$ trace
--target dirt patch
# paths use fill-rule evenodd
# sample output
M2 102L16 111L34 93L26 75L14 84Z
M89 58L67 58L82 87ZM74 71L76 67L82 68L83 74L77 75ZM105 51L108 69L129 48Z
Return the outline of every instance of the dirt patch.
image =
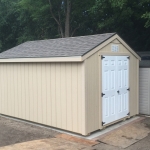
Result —
M53 138L60 133L54 131L50 129L47 129L26 123L18 121L17 121L0 116L0 147L14 144L23 142L35 140L49 138Z

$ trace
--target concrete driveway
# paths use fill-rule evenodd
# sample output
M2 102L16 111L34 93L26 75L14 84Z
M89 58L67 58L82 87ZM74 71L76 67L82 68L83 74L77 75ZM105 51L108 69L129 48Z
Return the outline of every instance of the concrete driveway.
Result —
M50 129L47 129L26 123L22 122L19 122L8 118L4 118L0 116L0 150L52 150L102 150L149 150L150 148L150 134L141 140L138 141L126 148L122 148L103 143L104 142L98 141L100 142L94 141L90 141L82 139L69 136L62 135L61 133L54 131ZM150 118L144 118L141 123L146 127L146 130L150 130Z

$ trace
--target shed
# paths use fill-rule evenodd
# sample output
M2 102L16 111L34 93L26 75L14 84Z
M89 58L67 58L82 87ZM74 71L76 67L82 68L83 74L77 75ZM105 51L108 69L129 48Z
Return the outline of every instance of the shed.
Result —
M97 130L102 129L107 126L128 117L134 116L139 113L139 63L140 57L115 33L65 38L34 41L26 42L0 54L0 78L1 82L0 91L0 113L6 115L42 124L61 129L85 135Z
M139 113L142 114L150 115L150 52L139 52L140 55L142 59L140 63L139 76L139 83L140 81L139 88Z

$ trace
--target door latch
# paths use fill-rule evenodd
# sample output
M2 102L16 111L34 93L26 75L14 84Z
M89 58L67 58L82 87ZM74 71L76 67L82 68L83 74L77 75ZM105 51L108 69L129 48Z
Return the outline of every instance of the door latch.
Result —
M117 93L119 94L120 92L118 89Z

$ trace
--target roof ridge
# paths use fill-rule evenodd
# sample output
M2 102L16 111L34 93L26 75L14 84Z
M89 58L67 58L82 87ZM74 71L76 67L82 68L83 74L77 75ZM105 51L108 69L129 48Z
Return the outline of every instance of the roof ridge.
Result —
M29 42L43 41L52 40L54 40L65 39L63 40L73 38L83 37L94 36L98 35L102 35L113 34L111 35L116 34L116 32L112 32L114 33L106 33L100 34L88 35L80 36L68 37L60 38L62 37L58 38L47 39L39 40L28 41L24 42L24 43ZM22 44L23 44L23 43L22 43Z

